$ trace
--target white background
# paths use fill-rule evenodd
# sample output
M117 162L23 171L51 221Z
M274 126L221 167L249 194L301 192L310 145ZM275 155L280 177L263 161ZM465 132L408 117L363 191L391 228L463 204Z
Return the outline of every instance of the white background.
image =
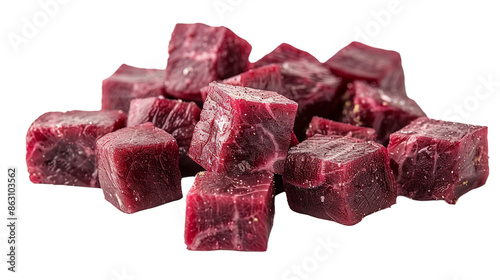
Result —
M293 1L217 0L193 1L83 1L71 0L58 4L48 16L40 4L50 0L10 1L0 3L0 69L1 115L0 218L6 216L6 168L11 165L19 167L18 224L18 274L8 273L6 269L7 231L5 217L0 225L0 279L91 279L95 280L162 279L427 279L453 280L474 279L500 279L500 226L499 179L496 173L499 155L498 110L500 90L500 73L499 6L492 1L452 1ZM350 227L291 212L282 193L276 199L276 215L267 253L225 251L193 252L186 249L183 240L185 199L131 215L123 214L104 200L101 190L67 186L35 185L29 182L25 164L25 134L31 122L45 111L100 110L101 81L114 72L122 62L141 67L164 68L167 60L167 48L171 32L176 22L201 22L212 25L225 25L252 44L251 60L255 61L284 41L308 51L323 62L354 38L378 47L396 50L402 54L408 94L417 101L429 116L489 126L490 158L491 175L486 185L465 195L453 206L441 201L419 202L400 197L392 208L367 216L361 223ZM22 35L27 22L34 23L37 29ZM183 179L183 192L187 193L193 178ZM14 36L21 42L17 45L10 42ZM330 246L327 251L322 244L329 242Z

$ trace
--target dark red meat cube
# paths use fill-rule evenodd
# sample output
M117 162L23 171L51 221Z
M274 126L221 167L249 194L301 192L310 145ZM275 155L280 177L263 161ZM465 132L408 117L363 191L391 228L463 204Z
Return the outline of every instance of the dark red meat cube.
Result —
M374 128L377 132L377 141L386 146L388 143L390 134L400 129L408 124L413 120L419 117L425 116L425 114L415 101L405 96L402 97L389 94L386 90L373 87L361 81L356 81L349 85L347 90L343 97L344 105L340 119L343 122L355 125Z
M296 48L286 43L283 43L280 45L271 52L263 57L259 60L251 65L252 68L260 67L271 64L280 64L287 61L297 61L304 60L315 63L320 63L314 56L309 53L302 50Z
M374 142L360 140L355 138L332 135L328 136L316 135L302 142L298 145L290 149L285 164L285 171L283 176L284 186L290 208L297 212L328 220L332 220L345 225L352 225L360 222L362 218L369 214L391 206L396 202L397 191L393 175L390 169L387 151L383 146Z
M42 115L32 123L27 133L26 140L27 149L26 160L30 180L34 183L69 185L91 187L99 187L97 171L97 161L95 153L96 140L102 136L125 126L126 114L121 111L70 111L68 112L49 112Z
M222 83L237 86L247 87L257 89L272 91L279 93L283 92L282 76L278 65L269 65L254 69L251 69L247 71L227 79L220 82ZM204 102L208 93L208 86L201 89L201 94Z
M489 175L487 127L470 125L423 118L419 118L407 126L391 135L388 149L392 168L397 182L399 194L417 200L435 200L442 199L451 204L455 204L459 197L471 190L484 185Z
M119 68L113 75L103 81L102 86L102 110L123 110L124 112L128 112L131 99L159 96L165 94L165 70L137 68L124 64L119 67Z
M328 135L334 135L347 136L364 140L376 140L377 135L376 131L372 128L362 127L339 122L334 121L315 116L312 119L307 130L306 134L307 138L314 136L315 134Z
M142 123L151 122L155 126L164 130L173 136L177 142L179 150L179 167L183 176L192 176L203 169L188 156L189 149L195 125L199 121L201 109L193 102L186 102L179 100L172 100L159 97L150 97L152 98L136 99L132 100L128 116L127 126L134 126Z
M154 127L152 123L146 123L131 127L124 128L108 134L98 140L97 145L99 172L99 178L105 198L118 209L126 213L132 213L153 207L182 198L181 183L181 176L178 164L178 148L175 139L168 133L161 129Z
M240 174L261 171L268 171L279 174L283 173L283 162L285 158L290 144L293 122L297 108L296 103L274 92L241 87L212 82L209 86L209 93L202 110L200 120L196 125L190 149L189 156L207 170L213 172L231 174Z
M193 185L187 195L186 206L185 242L189 250L227 250L250 251L263 251L267 249L268 240L273 223L274 213L273 175L267 172L231 177L210 172L199 172Z
M169 56L166 71L166 90L169 95L173 97L191 101L201 102L201 96L200 89L212 81L221 80L238 74L245 71L249 68L248 58L251 50L251 45L246 41L239 37L226 27L212 27L199 23L194 24L177 24L174 29L169 45Z
M254 63L252 67L260 66L272 63L279 65L283 79L284 89L282 93L284 96L298 103L298 109L294 127L294 132L299 140L305 139L305 133L309 123L313 116L332 117L334 112L337 108L338 99L337 94L340 88L340 79L332 74L327 67L323 66L319 61L307 52L297 49L287 44L282 44L270 53Z
M334 74L340 77L346 82L351 82L354 80L362 80L384 89L389 89L391 94L403 96L406 96L403 70L401 60L399 53L393 51L376 48L357 42L352 42L337 53L324 63Z

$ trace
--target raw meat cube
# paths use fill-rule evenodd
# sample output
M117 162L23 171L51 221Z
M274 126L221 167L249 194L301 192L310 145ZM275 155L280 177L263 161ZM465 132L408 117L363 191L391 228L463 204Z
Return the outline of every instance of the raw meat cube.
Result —
M251 50L251 45L246 41L239 37L226 27L212 27L199 23L194 24L177 24L174 29L169 45L169 56L166 71L166 87L167 93L173 97L191 101L201 102L201 96L200 89L212 81L221 80L238 74L247 70L249 66L248 58Z
M282 43L282 44L256 62L251 65L252 68L256 68L271 64L280 64L287 61L295 61L304 60L309 61L315 63L320 63L314 56L309 53L302 50L296 48L286 43Z
M103 81L102 86L102 110L123 110L124 112L128 112L131 99L159 96L165 94L165 71L156 69L146 69L133 67L125 64L122 64L116 72L111 76Z
M337 53L324 63L334 74L340 77L346 82L351 82L354 80L362 80L385 89L389 89L391 94L402 96L406 96L403 70L401 60L399 53L393 51L376 48L357 42L352 42Z
M307 130L306 134L307 138L314 136L315 134L328 135L334 135L347 136L364 140L375 140L377 135L375 130L372 128L362 127L334 121L315 116L312 119Z
M70 111L66 112L49 112L42 115L32 123L27 133L26 140L27 149L26 160L30 179L33 183L56 184L91 187L99 187L97 163L95 152L96 140L102 136L125 126L126 114L121 111Z
M308 53L286 44L282 44L272 52L253 64L253 67L265 65L269 63L274 63L279 65L283 77L284 91L281 93L286 97L298 103L298 109L294 127L294 132L299 140L305 139L305 133L309 123L313 116L332 117L334 111L338 110L338 92L340 88L340 79L332 74L327 67L323 66L318 60Z
M266 172L234 177L208 172L199 172L193 185L187 195L186 204L185 242L189 250L227 250L250 251L263 251L267 249L268 240L273 223L274 213L273 180L273 174Z
M294 131L299 140L305 139L305 133L313 116L332 117L334 112L337 108L338 99L338 91L340 87L340 79L333 75L324 67L320 64L303 61L292 61L281 64L281 72L283 76L284 85L285 89L283 95L288 98L297 102L298 104L297 116L295 120Z
M418 117L426 116L425 114L415 101L405 96L404 97L388 94L386 90L373 87L361 81L356 81L349 85L347 90L343 97L344 105L340 119L343 122L355 125L375 128L377 132L377 141L385 146L388 144L390 134L402 128Z
M279 174L283 173L283 163L290 145L293 122L297 108L296 103L274 92L241 87L212 82L209 86L209 93L200 116L200 120L196 126L188 155L208 171L233 175L261 171L268 171Z
M105 199L123 212L132 213L153 207L182 198L181 183L181 176L178 164L178 148L175 139L168 133L161 129L154 127L152 123L145 123L132 127L127 127L108 134L98 140L97 145L99 173L99 178Z
M173 136L177 142L179 150L179 167L183 176L192 176L203 169L188 156L189 149L195 125L199 121L201 109L193 102L186 102L179 100L172 100L159 97L150 97L152 98L136 99L132 100L128 116L127 126L133 126L147 122L152 122L154 126L161 128Z
M371 141L365 141L354 138L334 135L315 135L290 149L285 164L285 171L283 176L284 186L290 208L297 212L328 220L332 220L345 225L354 225L367 215L390 206L396 202L397 191L393 175L390 169L387 151L383 146Z
M300 143L295 134L295 133L292 132L291 137L290 146L289 146L290 148L299 144Z
M487 127L470 125L423 118L419 118L407 126L391 135L388 149L392 168L395 176L399 194L417 200L433 200L442 199L451 204L455 204L459 197L471 190L479 187L485 184L489 174L487 131Z
M269 65L258 68L249 70L245 72L227 79L223 80L221 83L237 86L247 87L257 89L272 91L279 93L283 92L282 76L278 65ZM201 94L204 102L208 93L208 86L201 88Z

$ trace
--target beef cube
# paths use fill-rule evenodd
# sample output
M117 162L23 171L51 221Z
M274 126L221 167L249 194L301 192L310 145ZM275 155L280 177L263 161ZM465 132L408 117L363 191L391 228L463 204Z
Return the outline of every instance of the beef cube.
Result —
M388 89L391 94L402 96L406 96L403 70L401 60L399 53L393 51L376 48L357 42L352 42L337 53L324 63L334 74L340 77L346 82L351 82L354 80L362 80L384 89Z
M388 144L390 134L402 128L418 117L426 116L425 114L415 101L407 97L396 96L386 93L388 91L373 87L361 81L356 81L349 85L347 90L343 97L344 105L340 119L343 122L355 125L375 128L377 132L377 141L385 146Z
M332 74L327 67L323 66L319 61L307 52L297 49L287 44L283 44L253 64L253 67L274 63L279 65L283 79L284 89L282 93L284 96L298 103L298 109L294 127L294 132L299 140L304 140L307 127L313 116L332 117L334 112L338 107L338 92L340 88L340 79Z
M178 164L178 147L175 139L168 133L161 129L154 127L152 123L145 123L132 127L127 127L105 135L97 141L97 145L99 172L99 178L105 199L123 212L132 213L153 207L182 198L181 183L181 176Z
M237 86L247 87L257 89L272 91L279 93L283 92L282 76L278 65L269 65L258 68L249 70L245 72L227 79L223 80L221 83ZM208 86L201 89L201 94L204 102L208 93Z
M130 102L133 98L142 98L158 96L165 94L165 70L138 68L123 64L119 68L113 75L103 81L102 86L102 110L122 110L128 113Z
M186 206L185 242L189 250L227 250L250 251L263 251L267 249L268 240L273 223L274 213L273 180L273 174L266 172L232 177L210 172L200 172L196 177L193 185L187 195Z
M293 61L281 63L281 72L283 76L283 81L285 89L283 95L288 98L297 102L298 104L297 116L294 125L294 132L299 140L305 139L305 134L312 117L319 116L328 118L332 117L334 112L337 108L338 102L338 91L340 87L340 79L333 75L324 67L320 64L303 61Z
M172 100L159 97L150 97L152 98L136 99L132 100L128 116L127 126L134 126L142 123L151 122L155 126L164 130L173 136L177 142L179 150L179 165L182 176L192 176L203 169L188 156L189 149L195 125L199 121L201 109L193 102L186 102L179 100Z
M293 122L297 108L296 103L274 92L235 86L212 82L208 89L209 93L200 116L200 120L196 125L190 149L189 156L207 170L213 172L231 174L241 174L262 171L268 171L279 174L283 173L283 163L290 145Z
M166 71L166 91L170 96L190 101L202 102L200 89L212 81L221 80L238 74L247 70L249 66L248 58L251 50L251 45L246 41L239 37L226 27L212 27L199 23L194 24L177 24L173 31L168 50L169 56Z
M97 139L106 134L121 128L125 126L126 114L121 111L69 111L67 112L49 112L42 115L32 123L27 132L26 141L27 150L26 161L30 179L33 183L52 184L58 184L99 188L97 162L95 150Z
M251 65L252 68L256 68L271 64L280 64L287 61L296 61L305 60L314 63L320 63L314 56L309 53L302 50L296 48L286 43L283 43L280 45L271 52L263 57L259 60Z
M489 175L488 154L487 127L422 118L418 118L407 126L391 135L388 149L392 168L395 176L399 194L417 200L435 200L442 199L451 204L455 204L459 197L471 190L484 185Z
M314 136L315 134L328 135L334 135L347 136L364 140L375 140L377 135L375 130L372 128L362 127L339 122L334 121L315 116L312 119L307 130L306 134L307 138Z
M397 191L393 175L390 169L387 151L383 146L371 141L365 141L354 138L334 135L316 135L291 148L286 159L283 178L285 191L290 208L297 212L328 220L332 220L345 225L352 225L360 222L363 217L379 210L389 207L396 202Z

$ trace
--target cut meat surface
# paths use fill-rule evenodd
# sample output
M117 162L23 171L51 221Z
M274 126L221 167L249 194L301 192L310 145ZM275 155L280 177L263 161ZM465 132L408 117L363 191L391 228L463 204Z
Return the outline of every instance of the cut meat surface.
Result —
M271 63L279 65L283 79L284 89L282 93L284 96L298 103L298 110L294 125L294 132L299 140L304 140L307 127L313 116L319 116L328 118L333 116L334 111L338 108L338 99L337 95L340 88L341 82L339 78L332 74L328 68L323 65L313 56L306 52L287 44L282 44L270 53L253 64L252 67L260 67Z
M103 81L102 86L102 110L123 110L124 112L128 112L131 99L142 98L165 95L165 70L137 68L124 64L119 67L119 68L113 75Z
M347 136L364 140L376 140L377 135L375 130L372 128L362 127L334 121L315 116L311 121L308 129L306 133L307 138L314 136L315 134L328 135L334 135Z
M251 45L246 41L239 37L226 27L212 27L199 23L194 24L177 24L174 29L169 45L169 56L166 71L166 92L172 97L190 101L202 102L200 90L202 87L207 86L210 82L229 78L247 70L249 66L248 58L251 50Z
M388 149L391 160L391 166L395 175L399 194L417 200L433 200L442 199L451 204L455 204L459 197L471 190L479 187L485 184L489 174L487 131L487 127L470 125L423 118L419 118L407 126L391 135Z
M185 242L189 250L227 250L250 251L263 251L267 250L268 239L272 228L274 215L273 174L267 172L231 177L210 172L199 172L193 185L187 195L186 204Z
M379 87L388 90L391 94L402 97L406 96L403 70L401 60L399 53L393 51L376 48L357 42L352 42L337 53L324 63L334 74L342 78L344 82L351 82L355 80L362 80Z
M343 122L355 125L374 128L377 132L377 141L385 146L388 144L390 134L400 129L408 124L416 118L426 116L425 114L415 101L407 97L403 97L390 94L385 90L373 87L361 81L356 81L349 85L347 91L342 97L344 105L340 119Z
M185 102L181 100L172 100L159 97L150 97L152 98L136 99L132 100L128 116L127 126L131 127L142 123L151 122L155 126L164 130L173 136L177 142L179 150L179 167L183 176L192 176L204 169L188 157L189 149L195 125L199 121L201 109L193 102Z
M263 57L256 62L251 65L252 68L256 68L271 64L280 64L287 61L300 61L305 60L314 63L320 63L314 56L309 53L302 50L296 48L286 43L283 43L268 54Z
M371 141L364 141L359 139L334 135L315 135L290 149L285 164L285 170L283 176L284 186L290 208L297 212L328 220L332 220L345 225L352 225L358 223L367 215L385 208L389 207L396 202L397 191L393 175L390 169L387 151L383 146Z
M178 164L178 149L176 141L170 134L161 129L154 127L152 123L145 123L132 127L127 127L108 134L98 140L97 145L99 173L99 178L105 199L123 212L132 213L153 207L182 198L181 183L181 176Z
M278 65L268 65L258 68L249 70L245 72L227 79L223 80L221 83L237 86L247 87L257 89L272 91L274 91L278 93L282 93L284 89L283 87L282 76ZM203 100L204 102L208 93L208 86L202 88L201 92Z
M207 170L213 172L230 174L232 175L265 171L281 174L283 170L283 163L290 145L293 122L298 104L274 92L241 87L212 82L207 89L209 93L200 116L200 120L196 125L190 149L189 156Z
M95 149L97 139L106 134L121 128L125 126L126 114L121 111L69 111L67 112L49 112L42 115L32 123L27 133L26 140L27 151L26 159L30 180L34 183L67 185L91 187L99 187L97 163Z

